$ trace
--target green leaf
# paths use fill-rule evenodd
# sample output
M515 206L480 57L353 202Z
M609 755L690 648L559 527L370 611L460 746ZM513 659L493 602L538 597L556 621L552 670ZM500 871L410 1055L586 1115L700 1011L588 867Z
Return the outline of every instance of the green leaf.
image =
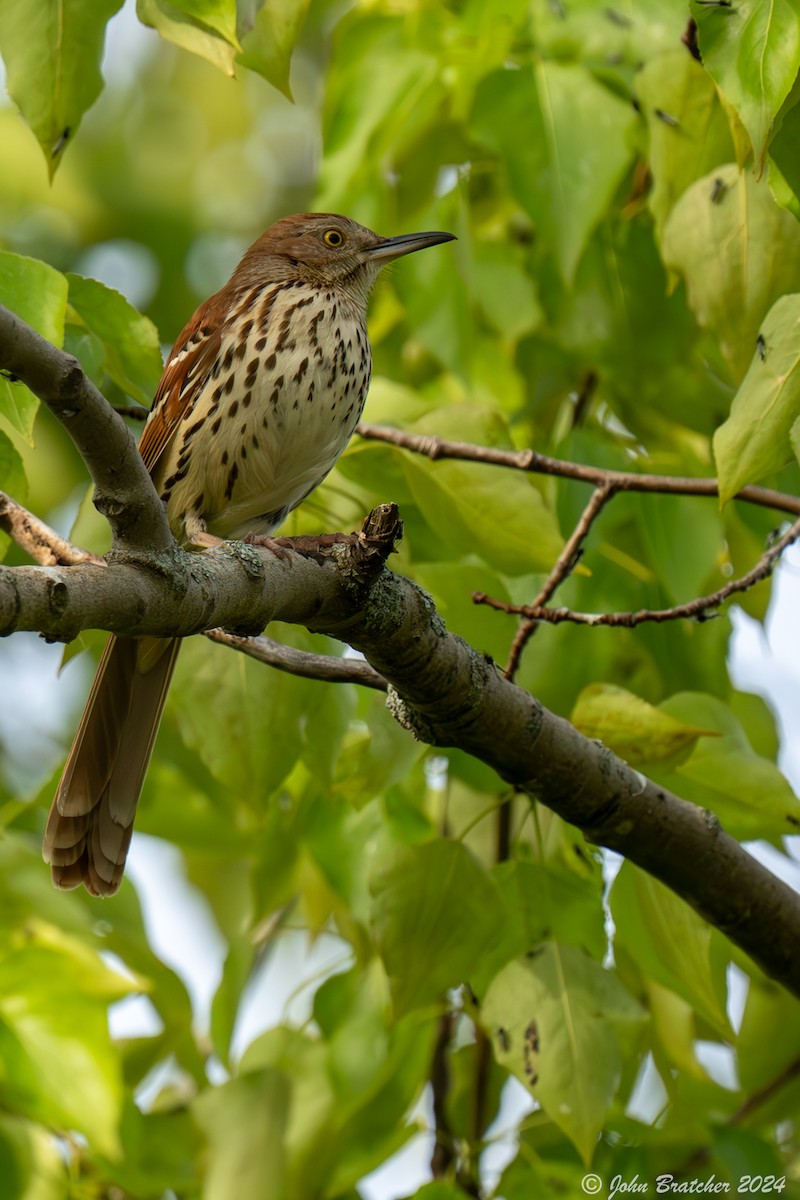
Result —
M592 230L597 226L632 159L632 133L637 117L631 108L582 68L544 61L532 68L498 71L487 77L478 89L471 122L475 135L498 154L505 162L516 197L536 223L546 244L551 247L565 283L570 283ZM522 145L519 130L527 130Z
M800 95L800 88L796 82L785 105L780 121L780 125L770 145L770 160L775 164L794 195L796 203L800 195L800 104L796 102Z
M119 292L96 280L68 273L69 303L91 332L99 338L105 352L104 367L111 379L124 391L139 403L149 405L160 378L163 366L158 332L151 321L136 310Z
M62 274L41 261L5 251L0 251L0 302L25 321L44 337L59 347L63 344L68 282ZM39 401L23 384L11 382L0 376L0 414L32 444L32 429Z
M481 306L487 320L501 336L502 341L512 343L538 328L544 322L544 314L536 292L534 282L511 246L481 243L476 245L472 266L474 296Z
M772 0L767 5L760 0L738 0L731 6L705 4L692 0L691 11L697 25L699 46L704 66L736 111L751 138L758 170L762 168L774 121L796 78L800 64L800 10L794 0Z
M284 1141L290 1106L290 1086L284 1074L270 1067L231 1080L224 1085L204 1091L193 1103L193 1112L209 1143L207 1173L203 1194L205 1200L255 1200L286 1200L286 1159Z
M508 911L520 919L523 927L525 948L530 950L543 941L551 939L585 949L598 960L603 959L607 944L601 898L601 885L557 863L510 861L496 865L492 873L499 886Z
M764 979L751 979L737 1042L738 1071L742 1087L748 1095L758 1094L762 1089L773 1091L775 1083L783 1077L788 1082L796 1074L796 1064L800 1058L800 1012L795 998L774 982ZM787 1110L785 1106L786 1092L780 1088L773 1092L776 1102L776 1119L780 1120Z
M764 319L750 367L732 403L730 416L715 432L713 443L719 481L720 499L723 503L733 497L745 484L759 482L785 465L792 456L792 429L800 414L800 294L782 296L772 307Z
M119 1063L108 1038L106 1002L129 994L135 986L105 966L99 957L75 938L42 922L29 921L26 931L0 958L0 1056L5 1068L0 1088L5 1104L43 1123L76 1130L101 1152L114 1158L119 1152L118 1126L122 1097Z
M574 947L550 943L534 956L508 964L492 982L481 1006L481 1024L491 1038L496 1059L516 1076L535 1097L555 1125L574 1143L586 1164L594 1153L596 1141L620 1085L625 1058L632 1049L646 1015L639 1004L622 986L617 976Z
M671 758L683 751L688 751L700 737L720 737L718 731L685 724L623 688L608 684L596 683L582 689L570 718L575 726L588 737L598 739L632 765L641 765Z
M715 86L706 71L681 47L645 62L635 77L636 94L648 127L649 141L649 164L653 177L653 185L648 194L648 203L660 235L665 221L677 200L690 184L716 166L730 161L733 155L733 146L726 116L720 104Z
M716 337L736 383L742 379L755 351L758 332L768 310L785 293L795 290L800 272L800 225L793 216L775 202L766 180L756 181L749 172L740 173L736 166L728 163L691 185L677 202L666 223L662 239L662 252L665 263L685 277L689 302L700 325Z
M74 137L83 116L100 94L103 84L100 68L107 22L121 8L123 0L39 0L34 4L21 4L13 0L0 0L0 50L6 65L8 90L41 145L52 177L68 144Z
M240 5L239 31L242 47L237 61L261 75L288 98L292 99L290 84L291 56L306 17L310 0L250 0L248 6Z
M69 1188L66 1163L59 1147L47 1131L39 1125L11 1114L1 1114L0 1119L0 1185L3 1196L20 1200L64 1200Z
M285 673L269 670L245 656L209 645L204 639L190 639L183 649L171 694L184 741L197 752L214 776L245 802L259 807L288 774L303 748L303 729L314 704L314 683Z
M672 778L660 770L656 777L685 798L713 810L729 833L740 839L781 836L796 832L800 826L800 801L777 766L754 752L738 720L724 702L710 695L683 693L671 697L662 705L663 710L682 721L719 730L721 737L699 739L689 759L677 768Z
M478 554L500 573L516 576L551 567L563 544L552 512L548 510L539 491L523 474L496 467L457 461L440 461L433 463L419 456L403 453L403 467L413 498L425 514L435 515L436 530L457 555Z
M426 47L408 38L408 22L392 20L373 11L363 20L343 23L335 40L335 50L350 66L349 70L331 74L326 92L326 117L323 128L325 153L320 172L316 202L320 209L343 210L347 201L363 204L363 199L352 194L352 183L363 169L374 180L374 163L396 153L398 142L410 132L408 128L426 115L430 101L429 93L438 96L440 68L436 58ZM369 213L362 213L361 220L371 220Z
M439 839L425 844L399 849L389 862L372 876L373 918L377 941L389 976L395 1010L398 1014L439 1001L445 991L472 978L483 956L496 949L504 935L503 910L498 889L487 872L462 844Z
M164 40L172 42L187 51L205 59L227 75L234 76L237 45L196 20L168 0L137 0L137 15L142 23L155 29Z
M236 0L170 0L171 6L183 13L195 22L214 31L236 48L240 47L237 36L237 7Z
M731 1036L726 1010L727 989L726 980L727 955L723 950L724 943L689 905L664 885L628 862L624 862L611 888L610 905L616 928L615 943L629 955L644 978L651 978L678 995L725 1037Z

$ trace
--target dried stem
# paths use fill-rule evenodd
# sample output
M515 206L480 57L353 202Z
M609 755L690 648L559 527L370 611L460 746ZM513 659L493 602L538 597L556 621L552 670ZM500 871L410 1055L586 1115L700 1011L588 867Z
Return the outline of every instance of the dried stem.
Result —
M574 463L539 454L532 450L511 451L407 433L387 427L361 423L357 432L366 439L385 442L434 459L450 458L501 466L526 472L574 479L600 488L611 486L614 492L642 492L679 495L719 496L717 479L668 476L646 473L631 473ZM735 499L795 515L800 515L800 498L772 489L748 485L736 494Z
M214 642L230 647L274 668L294 675L326 682L358 684L385 692L388 686L387 681L364 660L315 654L287 646L265 636L241 637L221 629L212 629L205 632L205 636Z
M532 609L540 609L569 575L579 559L583 544L596 518L615 493L614 485L609 482L596 487L548 577L531 606ZM519 666L522 652L538 626L537 620L529 619L521 624L513 641L505 672L507 678L513 679Z
M103 566L104 560L83 549L75 546L4 492L0 491L0 526L27 555L40 565L72 565L80 563L92 563Z
M565 608L554 609L536 605L526 606L515 606L491 598L482 593L473 594L474 601L499 611L521 615L531 622L543 621L553 625L568 622L584 625L632 628L646 622L660 623L683 618L709 619L708 614L730 596L747 590L770 576L785 549L800 537L800 518L762 555L754 567L745 575L728 583L713 593L683 604L660 610L644 609L632 612L608 613L584 613Z

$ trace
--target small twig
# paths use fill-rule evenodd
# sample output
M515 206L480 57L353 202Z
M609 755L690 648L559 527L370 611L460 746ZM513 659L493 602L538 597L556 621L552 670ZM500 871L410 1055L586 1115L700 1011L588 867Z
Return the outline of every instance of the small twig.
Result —
M74 545L4 492L0 491L0 526L32 560L42 566L63 565L74 565L80 563L92 563L105 566L103 559Z
M142 405L137 404L129 406L115 405L112 406L117 414L125 418L141 421L145 421L149 415L150 409Z
M729 1128L735 1128L740 1125L763 1105L769 1101L783 1088L788 1085L800 1075L800 1059L795 1058L775 1077L745 1099L737 1110L726 1120L725 1125ZM711 1158L709 1146L701 1146L690 1154L672 1173L676 1179L684 1178L706 1165Z
M608 482L595 488L573 531L531 607L537 609L544 606L560 585L570 574L578 561L582 546L596 518L615 493L614 484ZM506 678L514 679L523 650L538 626L535 620L528 619L521 624L513 641L505 671Z
M382 441L433 459L450 458L502 466L527 472L574 479L597 487L612 486L615 492L624 491L717 497L718 488L717 479L668 476L645 473L625 472L579 464L536 453L532 450L512 451L402 432L392 428L361 423L356 431L365 439ZM800 515L800 498L772 489L748 485L735 495L736 499L796 515Z
M431 1161L431 1173L434 1179L446 1178L455 1159L454 1139L447 1112L447 1105L451 1084L448 1056L453 1030L453 1013L448 1011L442 1014L439 1019L436 1041L434 1047L430 1071L435 1138Z
M682 618L702 618L711 609L715 609L732 594L742 592L769 577L784 550L800 537L800 518L792 524L786 533L767 550L755 566L744 576L725 585L713 593L684 604L665 609L614 613L582 613L567 608L553 609L545 607L516 606L495 600L481 593L472 594L474 601L500 611L521 615L532 621L544 621L551 624L567 622L591 626L606 626L630 628L645 622L659 623Z
M388 686L385 678L364 660L313 654L290 647L264 636L241 637L218 628L206 631L205 636L214 642L230 647L274 668L298 676L332 683L352 683L386 692Z

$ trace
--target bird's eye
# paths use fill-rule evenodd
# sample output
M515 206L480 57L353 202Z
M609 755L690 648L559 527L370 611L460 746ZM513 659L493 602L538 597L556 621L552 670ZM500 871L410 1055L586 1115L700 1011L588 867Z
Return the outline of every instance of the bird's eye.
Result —
M344 244L345 240L344 234L336 228L326 230L323 234L323 240L328 247L339 248Z

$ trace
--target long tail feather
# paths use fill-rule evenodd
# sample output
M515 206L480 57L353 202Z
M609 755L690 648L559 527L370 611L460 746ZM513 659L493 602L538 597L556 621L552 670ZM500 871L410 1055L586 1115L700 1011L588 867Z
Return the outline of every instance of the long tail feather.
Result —
M43 857L50 864L54 885L68 890L83 884L92 895L111 895L119 889L130 842L135 812L161 718L180 643L178 639L121 639L111 636L104 650L84 713L54 799L44 837Z

